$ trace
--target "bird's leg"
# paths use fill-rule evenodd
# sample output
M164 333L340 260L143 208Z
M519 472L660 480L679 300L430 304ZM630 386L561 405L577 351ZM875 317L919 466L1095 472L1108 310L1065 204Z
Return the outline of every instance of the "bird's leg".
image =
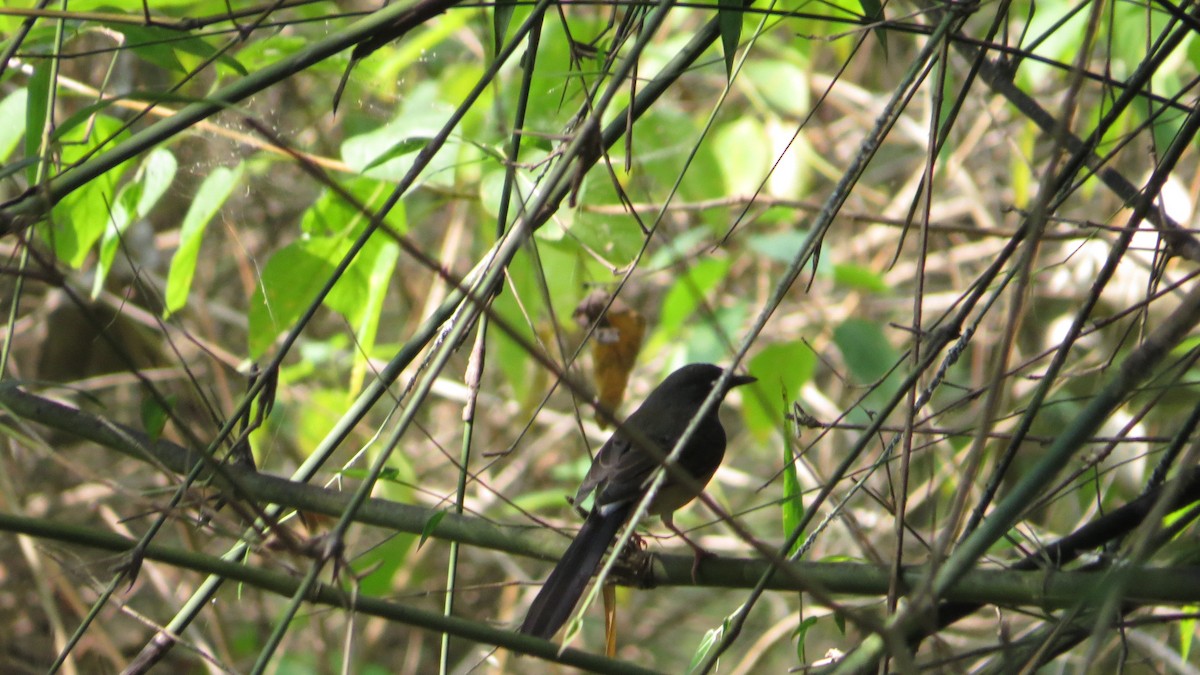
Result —
M673 522L673 514L668 513L660 516L663 523L673 532L680 537L693 549L694 555L694 560L692 568L692 579L693 583L698 583L698 574L701 560L705 558L711 558L716 557L716 554L709 551L700 546L685 535Z

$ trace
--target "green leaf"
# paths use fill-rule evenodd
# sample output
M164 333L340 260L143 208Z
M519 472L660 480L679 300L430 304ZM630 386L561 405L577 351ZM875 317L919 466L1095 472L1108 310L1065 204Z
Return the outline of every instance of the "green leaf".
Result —
M170 416L170 409L160 405L158 400L152 397L147 397L142 401L141 410L141 421L146 434L152 442L158 440ZM173 396L167 396L166 402L171 409L176 405L177 397Z
M28 89L22 88L13 91L0 102L0 161L6 161L19 141L23 138L26 126L26 113L28 109Z
M417 151L426 146L432 140L432 136L418 136L401 139L380 155L367 164L363 169L364 172L383 164L391 160Z
M115 201L110 207L106 227L100 243L96 272L91 293L93 299L98 298L102 291L122 238L129 225L133 222L136 205L141 198L143 185L139 182L132 182L122 187Z
M249 76L249 71L226 51L220 52L214 47L198 37L187 37L186 33L154 26L137 26L126 23L112 23L100 22L111 30L124 34L128 39L127 51L131 51L137 57L167 70L185 73L190 69L180 61L179 54L189 54L201 60L207 61L215 57L217 63L228 67L241 76Z
M780 113L796 117L802 117L808 114L811 103L809 93L810 89L806 72L797 64L779 59L751 60L743 66L742 75L758 94L773 108Z
M801 249L808 235L808 230L794 230L757 234L749 238L748 245L755 252L771 260L778 262L790 264Z
M355 573L360 592L374 596L380 596L395 592L393 581L399 573L411 570L407 563L417 536L405 533L398 533L384 541L371 547L364 553L356 556L350 563Z
M807 345L798 341L769 345L757 353L750 361L747 367L749 372L760 378L757 387L766 393L765 397L743 395L743 410L747 428L762 441L778 429L785 418L786 409L798 394L800 387L812 377L816 367L817 358ZM765 398L768 403L765 407L761 398Z
M497 0L493 9L493 56L498 55L505 41L508 28L516 6L516 0Z
M53 207L51 219L38 227L38 232L50 245L58 258L75 268L81 268L91 249L104 234L110 223L110 218L123 218L129 216L112 212L117 206L114 200L122 176L134 160L126 160L65 197ZM81 125L64 138L61 147L62 164L68 167L99 150L109 148L128 137L128 131L120 131L124 125L120 120L98 114L91 128ZM137 200L125 210L132 211Z
M723 621L720 627L708 630L705 634L693 655L687 671L690 673L695 671L705 660L714 647L718 645L729 628L730 622L730 617L726 617Z
M165 292L166 300L165 315L169 315L185 306L192 282L203 237L206 226L228 198L242 177L242 168L241 164L233 170L219 166L202 182L183 220L180 230L180 243L171 263Z
M864 16L864 23L868 24L881 22L885 20L884 10L882 4L879 0L860 0ZM883 28L876 28L873 32L880 41L885 62L888 56L887 30Z
M290 328L304 313L350 249L354 237L340 233L328 236L310 236L292 243L276 252L266 264L259 285L251 299L249 314L249 347L252 359L266 351L279 333ZM398 245L378 234L363 247L325 298L324 304L345 317L355 328L361 347L366 350L373 344L388 284L399 256ZM394 216L403 212L396 209Z
M354 328L358 348L355 353L355 382L362 381L367 363L375 345L379 322L400 252L399 245L381 235L376 235L369 240L328 295L325 302L327 306L343 315ZM398 209L392 215L402 214L402 210ZM332 265L338 260L331 260Z
M133 181L122 187L115 201L102 238L93 283L92 298L99 297L111 268L122 239L129 225L137 220L145 217L166 191L177 170L177 163L172 153L164 148L159 148L147 155Z
M725 185L726 194L735 195L749 195L758 190L766 171L772 164L773 159L770 155L771 142L761 121L752 117L746 116L717 128L714 138L714 146Z
M136 213L138 218L144 218L157 203L173 181L177 171L178 164L172 152L165 148L156 148L148 154L139 171L139 178L144 184L140 199L136 206Z
M1187 663L1190 653L1190 648L1194 639L1197 622L1195 618L1181 619L1179 624L1180 638L1180 643L1179 654L1182 661ZM1181 612L1186 615L1194 615L1200 608L1196 606L1188 606L1181 608Z
M784 537L789 538L797 529L805 516L805 506L803 500L803 491L799 481L793 444L793 439L797 438L793 422L787 421L785 431L785 437L783 445L783 477L784 497L781 505L783 530ZM788 552L789 557L795 554L803 544L802 534Z
M802 618L797 627L793 632L793 637L796 638L796 651L799 663L808 663L805 647L805 640L807 633L817 622L817 617Z
M718 24L722 45L727 74L727 78L731 78L737 50L739 45L742 26L743 11L740 4L735 4L730 0L718 1Z
M303 233L316 236L340 235L354 238L366 226L368 218L335 191L326 189L305 212L301 219L300 226ZM382 181L364 177L358 177L341 183L341 188L356 199L361 204L373 210L382 203L381 198L390 193L392 186ZM402 201L389 214L386 224L402 233L407 231Z
M900 355L890 344L884 334L880 324L864 319L849 319L834 329L834 340L857 385L878 385L864 398L864 405L869 409L875 409L884 404L893 393L901 374L896 367ZM854 411L855 421L862 421L863 411Z
M731 264L729 260L722 258L705 258L688 268L675 282L663 301L657 334L673 340L686 320L690 318L697 308L727 275Z
M634 219L577 211L567 230L568 236L563 238L565 243L573 239L587 250L579 252L586 257L599 256L608 263L610 269L624 267L633 261L641 249L646 237Z
M705 315L699 316L681 336L683 339L675 342L675 356L684 362L718 362L725 358L729 350L729 336L738 334L745 324L749 311L749 305L745 300L738 298L715 308L711 316Z
M884 335L879 323L863 319L852 318L845 321L834 329L834 342L842 353L848 367L859 384L873 383L881 378L895 366L899 356Z
M48 63L39 62L28 82L28 93L26 98L25 121L24 127L25 135L25 157L30 158L40 158L42 131L46 128L49 96L51 83L50 78L51 71ZM30 185L37 184L37 164L29 167L27 178Z
M447 514L447 511L443 510L432 514L428 520L424 524L417 547L418 551Z
M223 106L226 110L245 111L241 108L219 101L170 93L148 92L131 92L125 95L101 99L79 109L66 119L55 125L55 129L51 135L51 140L57 140L65 136L76 127L89 123L93 115L104 111L121 101L128 101L171 104L214 103ZM249 110L244 112L249 115Z
M281 332L288 329L300 318L334 270L334 263L330 262L329 250L334 242L324 239L298 240L275 252L265 265L257 287L250 301L249 312L248 350L250 358L256 359L263 355Z
M454 108L440 99L438 87L430 81L416 86L404 96L402 105L396 116L388 123L370 131L349 137L341 146L342 159L353 169L382 180L399 180L411 167L415 158L411 152L378 162L379 158L397 146L402 147L412 139L431 138L438 134ZM452 185L460 142L456 139L450 139L425 170L424 174L429 180Z
M834 264L833 269L833 279L837 284L872 293L885 294L892 291L881 275L866 267L853 264Z

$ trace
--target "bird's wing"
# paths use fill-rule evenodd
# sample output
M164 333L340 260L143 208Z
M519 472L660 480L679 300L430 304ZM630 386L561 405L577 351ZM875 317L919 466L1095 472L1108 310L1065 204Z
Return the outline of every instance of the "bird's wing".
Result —
M611 475L620 458L628 450L628 442L622 437L614 433L605 443L597 453L575 496L574 504L578 506L595 490L599 487L601 491Z
M621 453L607 466L606 479L597 497L597 503L602 505L621 503L637 499L644 493L647 481L660 464L658 455L664 455L669 452L677 435L669 432L658 434L651 434L645 439L656 446L658 453L643 450L629 441L623 441Z

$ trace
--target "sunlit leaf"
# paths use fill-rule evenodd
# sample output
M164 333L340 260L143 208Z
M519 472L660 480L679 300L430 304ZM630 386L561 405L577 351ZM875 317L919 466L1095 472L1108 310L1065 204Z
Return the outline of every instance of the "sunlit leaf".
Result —
M28 108L28 88L18 88L7 95L0 103L0 161L6 160L23 137L26 126L26 112Z
M758 388L765 393L766 403L757 396L743 395L743 411L747 426L758 438L763 439L779 431L789 402L794 400L803 384L811 378L815 370L817 359L809 346L797 340L790 342L769 345L757 352L747 365L749 372L759 378Z
M112 168L66 196L53 207L53 219L39 227L39 232L52 247L57 257L77 269L82 266L91 250L107 229L114 209L114 200L121 177L135 160L130 159ZM121 130L124 125L120 120L97 114L91 127L81 126L62 139L61 154L64 165L68 166L99 149L107 149L128 137L128 131ZM136 201L126 210L133 210Z
M211 220L241 180L242 169L240 165L234 169L219 167L212 171L201 184L191 203L180 227L180 244L172 260L166 287L166 315L171 314L186 305L205 229Z

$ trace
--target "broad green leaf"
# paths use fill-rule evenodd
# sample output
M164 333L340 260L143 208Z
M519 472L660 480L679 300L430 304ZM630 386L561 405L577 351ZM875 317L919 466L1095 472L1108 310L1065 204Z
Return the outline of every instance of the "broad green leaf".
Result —
M705 228L696 227L683 232L663 242L662 246L652 254L648 263L644 263L644 268L655 271L663 271L672 266L691 259L697 248L711 246L711 233Z
M340 235L355 238L367 224L369 218L347 201L337 192L326 189L303 214L300 224L301 231L309 235L318 236ZM384 197L390 193L393 186L382 181L364 177L358 177L341 183L341 188L367 208L373 210L380 206ZM386 222L390 227L402 233L407 231L403 206L403 202L399 202L388 215Z
M328 236L311 236L297 241L276 252L268 262L250 304L249 321L250 325L249 348L253 359L264 353L281 331L289 330L307 309L348 252L355 237L339 234ZM362 248L323 301L325 305L344 316L354 326L359 345L365 350L373 346L387 286L399 256L398 246L381 235L376 235Z
M354 364L351 376L350 391L358 390L366 376L369 364L368 360L374 350L382 311L400 254L400 245L378 233L365 245L326 299L326 305L345 316L354 328L356 341Z
M243 173L241 165L232 170L219 166L202 182L185 216L180 229L180 243L171 263L165 292L166 300L165 314L169 316L186 305L205 229L240 181Z
M536 270L530 256L524 248L517 252L508 268L508 280L501 294L493 300L492 306L496 314L524 340L536 344L537 339L531 322L543 328L544 306L537 300L541 297ZM489 340L496 353L488 358L488 362L500 368L514 393L514 399L523 406L531 404L537 395L538 382L530 373L541 371L540 366L534 366L524 347L510 337L507 331L496 331L495 340Z
M801 249L808 235L808 230L784 230L786 231L759 234L755 234L749 237L748 244L753 251L771 260L782 263L790 264Z
M13 91L0 102L0 161L6 161L18 143L24 136L26 125L26 113L28 109L28 89L22 88Z
M100 246L96 269L93 280L92 297L96 298L101 293L126 230L135 221L145 217L165 192L177 171L177 163L172 153L164 148L158 148L146 156L133 181L122 187L114 203Z
M394 581L397 575L406 570L410 571L408 557L414 549L414 545L418 539L417 535L402 533L396 533L384 541L371 547L360 555L356 555L350 564L355 573L356 582L361 593L373 596L382 596L395 592Z
M704 258L689 267L679 276L664 299L660 313L659 327L656 334L669 340L674 339L681 327L693 314L702 301L710 297L711 293L726 276L731 264L727 258Z
M807 74L799 65L779 59L749 60L743 68L742 76L767 103L779 113L794 117L802 117L808 114L810 105L809 87Z
M126 23L102 23L112 30L123 34L129 39L125 50L133 53L137 57L167 70L186 73L190 68L180 61L179 54L188 54L206 61L216 57L217 63L228 67L241 76L249 75L249 71L226 51L219 53L217 49L199 37L187 37L186 33L155 26L137 26Z
M770 155L771 144L761 120L746 116L724 125L717 129L714 139L714 148L725 184L726 195L749 195L758 190L766 172L772 164L773 159Z
M209 103L214 102L224 105L226 109L249 113L237 107L208 99L169 93L151 92L131 92L126 95L102 99L79 109L66 119L56 124L55 128L51 136L51 140L57 140L65 136L76 127L90 123L92 116L106 110L121 101L132 101L171 104L189 104L199 102Z
M780 430L787 408L797 396L801 386L812 377L816 366L816 357L807 345L798 340L791 342L769 345L758 352L749 362L748 371L760 379L756 387L765 394L767 407L759 396L744 394L742 398L744 416L747 427L761 441Z
M92 299L99 297L101 293L122 239L128 227L135 219L136 204L140 201L143 187L141 182L136 181L123 186L109 209L107 224L99 248L99 258L91 292Z
M178 165L176 158L170 150L161 147L154 150L147 156L139 170L139 178L144 184L141 197L136 206L137 217L141 218L146 216L157 203L173 181L177 171Z
M645 236L635 219L577 211L571 221L564 241L573 240L586 249L583 255L598 256L608 263L610 270L624 267L632 262L640 251L645 240Z
M900 369L896 368L900 355L891 345L884 335L881 324L863 319L851 318L834 329L834 340L852 376L854 384L862 386L871 385L875 387L865 396L864 405L868 411L876 410L890 398L902 376ZM852 421L861 422L866 420L866 411L854 410L851 414Z
M872 293L885 294L892 290L884 280L882 276L867 267L853 264L834 264L833 269L833 279L837 284Z
M424 70L430 53L443 48L446 42L454 40L463 30L473 26L479 13L455 11L442 14L434 21L428 22L406 34L403 38L378 51L359 65L363 72L355 77L368 81L372 97L389 99L395 96L405 100L404 107L409 108L408 97L425 85L419 85L410 91L402 85L416 71ZM456 51L461 47L456 45L449 48ZM441 87L439 83L432 87L440 91Z
M863 319L851 318L834 329L834 340L842 354L857 384L871 384L884 376L896 365L899 355L886 338L879 323Z
M737 335L745 324L749 311L749 304L744 300L739 298L732 301L727 301L714 309L711 316L706 314L698 316L691 323L692 327L682 332L682 339L674 344L678 365L688 362L719 362L725 359L729 353L731 336Z
M415 152L426 146L432 140L432 136L419 136L401 139L365 166L363 170L365 172L382 164L393 159Z
M452 114L455 107L440 100L438 87L430 81L415 86L405 97L398 113L393 120L373 130L350 137L341 145L342 158L353 169L379 179L399 181L411 167L415 156L411 152L378 161L392 149L414 139L434 137ZM458 141L451 138L423 172L428 180L448 185L453 183Z
M52 247L56 256L74 268L79 268L85 261L89 252L105 232L110 222L110 214L116 206L114 199L121 178L134 160L127 160L67 195L55 205L52 211L53 217L45 224L39 226L38 231ZM123 127L122 121L98 114L91 128L80 126L62 140L61 153L63 166L69 166L98 149L103 150L128 137L128 131L117 131ZM135 200L128 210L136 206ZM120 214L111 214L120 218Z
M257 287L250 301L249 318L248 350L250 358L256 359L263 355L281 332L290 329L315 299L317 293L324 285L334 270L330 252L335 243L325 239L318 241L310 239L297 241L275 252L265 265ZM342 250L349 246L343 243Z
M634 125L634 170L645 172L647 178L652 178L664 185L672 185L678 179L681 158L694 151L700 131L696 120L673 107L654 107L645 118ZM702 143L680 184L679 197L684 200L699 200L710 199L724 189L723 161L717 144ZM726 209L717 209L704 214L719 224L713 229L723 235L729 223ZM638 148L656 148L655 152L638 153Z

